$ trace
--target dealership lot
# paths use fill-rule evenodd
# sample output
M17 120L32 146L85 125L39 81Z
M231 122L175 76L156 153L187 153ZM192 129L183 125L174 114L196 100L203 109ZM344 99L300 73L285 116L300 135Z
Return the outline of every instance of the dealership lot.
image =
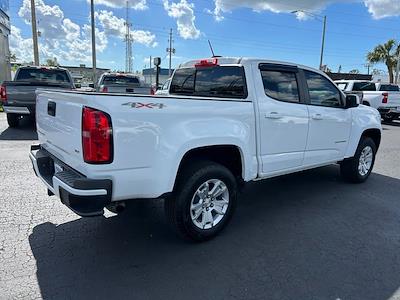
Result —
M19 298L62 299L66 298L197 299L237 298L242 299L400 299L400 122L384 126L382 141L373 174L365 184L353 185L345 183L340 179L337 166L332 166L250 184L246 188L240 199L237 211L229 227L217 239L201 244L184 243L173 235L164 219L161 201L138 201L131 204L127 211L119 216L107 213L105 217L82 219L71 212L54 197L48 197L43 186L34 175L28 157L29 146L35 142L36 135L31 124L25 122L21 129L7 129L5 114L0 113L0 299Z

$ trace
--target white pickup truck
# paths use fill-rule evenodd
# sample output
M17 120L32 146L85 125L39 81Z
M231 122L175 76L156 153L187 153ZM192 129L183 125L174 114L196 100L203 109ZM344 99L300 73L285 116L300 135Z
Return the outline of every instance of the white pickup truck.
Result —
M375 83L370 81L354 80L339 80L335 82L339 88L346 93L361 93L362 104L376 108L380 113L385 122L390 122L400 117L400 91L399 86L392 84Z
M165 199L166 213L177 232L185 238L200 241L210 239L223 229L233 214L239 190L243 183L336 163L340 164L341 173L345 179L354 182L364 182L371 173L381 137L380 115L375 109L357 104L358 97L353 95L345 96L325 74L315 69L294 64L247 58L214 58L187 62L174 71L168 96L124 95L97 93L41 91L37 97L37 128L40 145L32 145L30 156L35 172L43 181L50 195L55 194L67 206L81 216L102 215L105 208L117 213L129 199Z

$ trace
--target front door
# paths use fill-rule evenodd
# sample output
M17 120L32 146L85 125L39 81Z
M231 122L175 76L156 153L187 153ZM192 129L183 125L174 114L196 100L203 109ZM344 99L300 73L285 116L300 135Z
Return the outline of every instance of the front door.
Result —
M324 76L315 72L304 70L304 73L308 88L309 94L309 129L307 145L304 160L304 165L309 166L321 164L342 160L348 143L351 127L351 110L345 109L342 94L334 84Z

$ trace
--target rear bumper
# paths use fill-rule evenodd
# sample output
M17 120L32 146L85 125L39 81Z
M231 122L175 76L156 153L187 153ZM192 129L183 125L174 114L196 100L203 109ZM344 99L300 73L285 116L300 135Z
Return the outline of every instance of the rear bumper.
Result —
M27 115L31 114L31 110L27 107L9 106L3 106L4 111L7 113L11 113L23 115Z
M81 216L94 216L103 215L104 211L104 207L111 203L112 189L112 181L108 179L89 179L71 168L53 156L39 145L32 145L29 156L32 162L35 173L43 182L50 192L54 194L60 198L62 203L64 204L77 214ZM59 166L55 172L55 165Z
M379 107L378 110L382 117L385 118L391 118L395 119L400 117L400 111L398 107Z

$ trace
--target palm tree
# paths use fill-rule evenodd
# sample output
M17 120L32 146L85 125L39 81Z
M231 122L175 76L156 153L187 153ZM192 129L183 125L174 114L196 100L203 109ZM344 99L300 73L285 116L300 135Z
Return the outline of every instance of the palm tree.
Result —
M393 83L394 76L393 74L397 61L397 56L400 55L400 47L394 39L390 39L390 40L383 44L377 45L372 52L367 53L367 60L371 63L377 63L381 62L385 64L388 70L390 83Z

